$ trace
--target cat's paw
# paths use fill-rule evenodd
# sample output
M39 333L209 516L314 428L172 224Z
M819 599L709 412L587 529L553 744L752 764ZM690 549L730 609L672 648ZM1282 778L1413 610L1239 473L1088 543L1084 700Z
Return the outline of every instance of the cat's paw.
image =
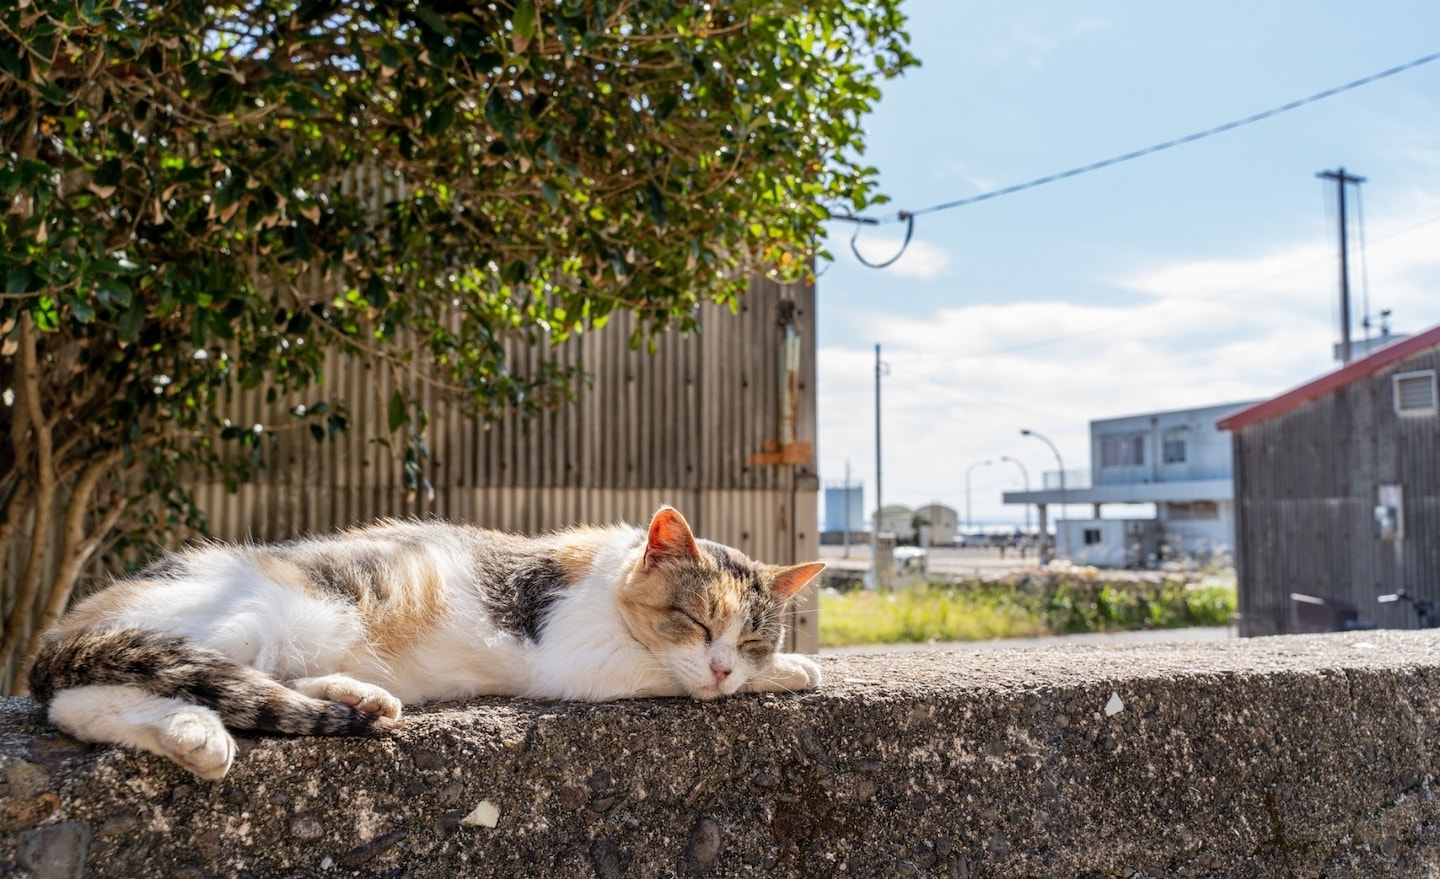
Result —
M792 692L813 689L819 686L823 677L819 664L809 657L798 654L777 654L769 671L755 681L752 689L764 692Z
M217 780L225 776L233 763L236 747L235 741L226 730L220 718L212 711L201 709L178 709L162 718L155 732L160 752L202 779Z
M336 674L296 680L289 683L291 687L307 696L345 704L365 713L375 715L395 721L400 718L402 711L402 702L379 686L366 683L344 675Z

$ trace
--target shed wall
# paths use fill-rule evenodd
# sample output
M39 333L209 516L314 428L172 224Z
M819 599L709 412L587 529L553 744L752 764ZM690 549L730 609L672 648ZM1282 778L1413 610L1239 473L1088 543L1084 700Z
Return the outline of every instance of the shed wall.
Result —
M1242 635L1266 635L1299 631L1288 597L1292 591L1338 598L1357 604L1361 617L1388 628L1414 627L1417 615L1404 604L1378 604L1375 596L1401 589L1419 598L1440 601L1440 471L1440 419L1434 415L1402 416L1395 412L1392 380L1395 373L1440 368L1440 348L1431 348L1282 414L1242 427L1233 436L1236 476L1237 568ZM1374 516L1380 485L1403 486L1404 539L1382 540Z

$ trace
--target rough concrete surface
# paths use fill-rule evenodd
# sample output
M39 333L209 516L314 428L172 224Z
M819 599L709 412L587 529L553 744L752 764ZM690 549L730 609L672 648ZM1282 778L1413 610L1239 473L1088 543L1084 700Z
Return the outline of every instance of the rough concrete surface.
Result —
M74 742L47 726L29 699L0 700L0 876L186 877L221 876L601 877L710 876L1092 876L1355 877L1440 875L1440 811L1432 792L1440 752L1440 632L1369 632L1201 643L984 652L920 652L824 658L828 681L814 694L745 696L711 704L659 699L597 705L490 699L414 711L404 732L385 739L245 738L232 773L220 783L201 783L161 758Z

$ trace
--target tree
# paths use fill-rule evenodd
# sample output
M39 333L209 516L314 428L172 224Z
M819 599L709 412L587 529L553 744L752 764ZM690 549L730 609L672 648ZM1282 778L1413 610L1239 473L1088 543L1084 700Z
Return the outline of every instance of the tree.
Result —
M641 316L642 333L687 326L697 302L735 300L750 273L801 274L831 212L863 210L872 197L874 170L861 165L862 117L879 97L876 81L913 65L897 0L742 0L713 5L661 0L31 0L0 10L0 435L0 584L6 584L3 677L9 680L32 634L63 611L81 574L99 553L132 544L143 551L180 526L202 527L181 476L201 472L240 482L257 464L268 433L225 423L226 393L263 383L282 393L316 386L325 348L365 352L470 401L477 416L508 409L535 411L565 399L575 377L553 364L527 375L507 370L504 343L515 335L551 346L625 308ZM412 399L393 399L390 428L412 444L407 480L423 483L423 411ZM319 439L345 429L345 400L323 399L295 414ZM303 281L319 273L330 282L320 297Z

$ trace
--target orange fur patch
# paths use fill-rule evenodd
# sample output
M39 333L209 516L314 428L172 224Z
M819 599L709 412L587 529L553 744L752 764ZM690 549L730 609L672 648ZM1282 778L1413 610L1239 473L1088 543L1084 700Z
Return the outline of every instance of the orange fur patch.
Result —
M567 587L573 587L582 581L592 570L596 554L611 537L610 532L600 529L574 529L558 535L559 541L554 554L562 569Z
M360 610L370 637L370 645L380 655L394 656L403 653L440 622L446 614L448 606L440 573L433 561L424 555L407 553L395 563L393 587L387 596L367 594L368 600Z

